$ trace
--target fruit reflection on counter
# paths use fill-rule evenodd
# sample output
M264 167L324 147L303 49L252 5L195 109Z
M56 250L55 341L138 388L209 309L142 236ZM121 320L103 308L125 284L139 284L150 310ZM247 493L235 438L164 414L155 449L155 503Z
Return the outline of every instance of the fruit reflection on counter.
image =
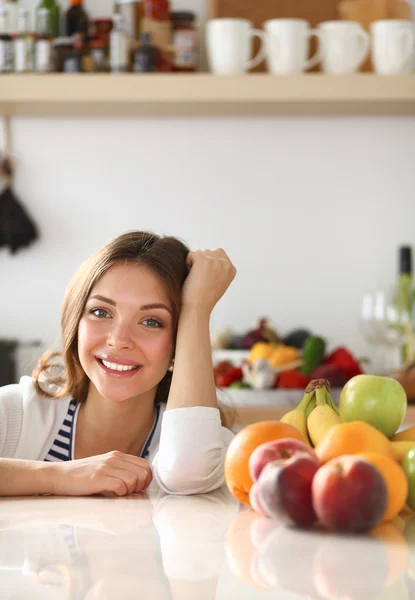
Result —
M309 598L325 600L408 600L414 596L408 595L415 580L415 551L411 557L411 550L415 549L415 516L407 514L399 526L392 522L381 524L365 536L360 536L358 541L352 536L330 536L317 527L309 531L307 535L295 528L283 526L250 510L241 510L229 528L226 540L226 557L230 568L236 577L252 588L282 593L271 597L284 597L288 594L295 594L296 598Z
M358 375L351 379L342 390L339 409L332 402L330 383L324 379L314 380L306 387L301 403L278 421L257 422L243 429L236 435L229 446L225 462L225 474L227 485L234 496L260 514L283 523L309 528L322 527L332 531L354 533L368 532L379 525L396 519L404 508L415 509L415 426L398 433L406 414L406 396L400 384L389 377Z
M241 336L234 335L230 330L221 331L212 337L212 346L215 351L228 351L231 357L233 350L239 357L242 350L248 354L245 359L236 364L232 358L225 358L214 365L215 383L219 387L258 389L304 389L311 380L324 378L328 380L333 387L341 387L354 376L363 373L363 367L348 349L341 346L328 353L326 341L321 336L312 334L304 329L296 329L281 339L275 329L270 326L267 319L261 319L257 328Z

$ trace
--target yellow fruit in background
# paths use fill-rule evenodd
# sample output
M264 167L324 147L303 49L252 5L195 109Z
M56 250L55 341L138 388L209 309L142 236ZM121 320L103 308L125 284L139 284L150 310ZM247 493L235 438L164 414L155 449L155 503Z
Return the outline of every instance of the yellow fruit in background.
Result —
M272 367L277 367L286 364L292 363L298 360L300 356L298 351L296 348L279 344L272 352L268 359Z
M265 342L256 342L252 347L248 359L249 362L253 362L258 359L269 359L275 347L273 344Z
M397 464L395 460L387 456L373 452L363 452L358 454L366 459L379 470L385 481L388 491L388 502L383 521L389 521L396 517L405 506L408 494L408 483L405 473L401 467Z
M409 427L393 435L390 439L395 442L412 441L415 443L415 425L410 427Z
M362 421L352 421L332 426L317 447L316 452L320 460L324 463L333 458L346 454L355 454L365 452L376 452L388 456L393 459L395 457L392 444L387 437L374 427Z

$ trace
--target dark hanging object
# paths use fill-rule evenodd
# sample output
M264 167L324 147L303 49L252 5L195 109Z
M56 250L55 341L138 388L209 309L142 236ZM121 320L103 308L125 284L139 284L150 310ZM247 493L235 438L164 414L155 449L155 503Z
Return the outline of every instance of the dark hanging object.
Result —
M38 231L36 226L21 203L16 196L12 188L13 174L13 164L10 156L11 152L10 129L9 119L5 116L4 123L4 144L5 146L3 158L0 162L0 174L5 178L5 186L3 190L0 194L0 247L8 247L12 255L21 249L28 246L38 239Z

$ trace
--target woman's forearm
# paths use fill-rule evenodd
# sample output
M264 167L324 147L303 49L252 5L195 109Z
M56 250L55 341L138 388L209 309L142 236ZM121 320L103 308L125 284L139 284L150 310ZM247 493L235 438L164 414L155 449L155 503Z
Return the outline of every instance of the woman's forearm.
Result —
M50 463L39 461L34 461L15 459L0 459L0 496L18 496L40 494L54 494L55 463Z
M216 391L213 373L212 355L209 324L211 314L199 307L187 306L182 308L179 320L173 375L169 396L166 409L200 406L217 407Z

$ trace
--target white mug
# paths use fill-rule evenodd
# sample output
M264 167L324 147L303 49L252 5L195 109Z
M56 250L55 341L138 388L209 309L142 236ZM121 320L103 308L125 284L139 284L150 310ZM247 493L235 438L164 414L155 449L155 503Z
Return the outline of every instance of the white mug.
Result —
M215 73L227 75L232 74L239 74L251 69L260 64L265 57L264 33L260 30L254 29L251 21L243 19L232 19L221 18L208 21L206 27L206 34L207 56L210 70ZM256 36L261 39L261 46L257 56L250 60L252 50L252 38Z
M322 65L322 69L325 73L334 74L346 74L356 72L368 56L370 48L370 36L358 22L337 20L339 21L328 21L320 23L318 28L322 35L320 41L323 50Z
M372 44L372 60L376 74L387 75L409 73L413 68L413 60L415 45L415 26L413 22L409 20L391 19L377 20L371 24Z
M309 40L313 35L320 39L320 32L314 29L310 29L310 25L305 19L273 19L269 20L264 23L264 28L266 32L267 59L268 69L272 74L278 75L299 73L316 65L322 59L322 50L320 46L313 57L308 58L309 52Z

